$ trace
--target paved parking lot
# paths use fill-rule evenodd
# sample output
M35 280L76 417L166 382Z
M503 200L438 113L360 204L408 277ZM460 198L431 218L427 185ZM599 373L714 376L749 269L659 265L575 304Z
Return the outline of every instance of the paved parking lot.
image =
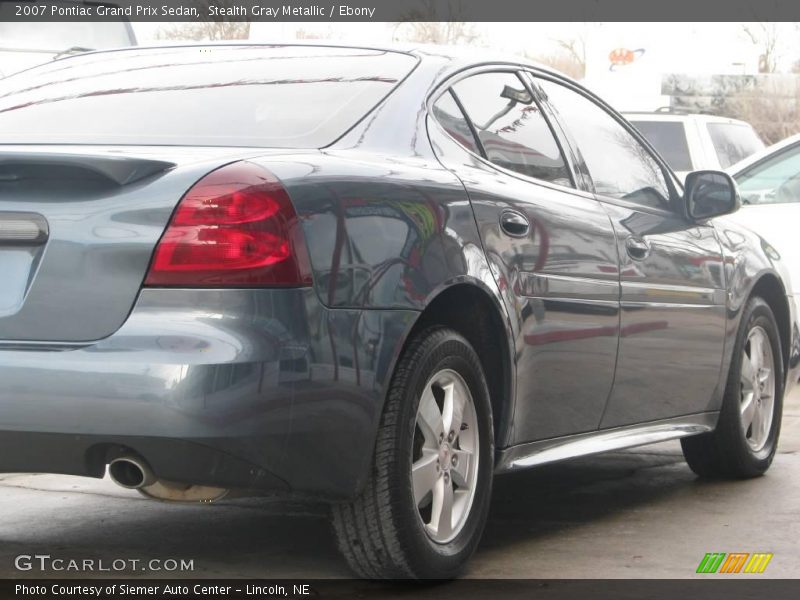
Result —
M681 458L678 443L669 443L549 466L535 471L504 476L496 481L492 511L482 546L472 562L467 576L491 578L689 578L706 552L774 552L774 557L762 577L797 577L800 572L800 518L800 393L787 400L779 452L769 473L762 479L738 482L698 482ZM164 573L135 570L119 574L145 576L286 578L305 577L348 577L347 567L337 554L323 507L295 505L263 498L237 500L209 506L181 506L148 501L107 481L45 475L1 475L0 486L0 577L55 577L87 575L67 572L18 571L13 564L18 555L46 554L58 559L103 559L107 568L113 559L192 559L192 573Z

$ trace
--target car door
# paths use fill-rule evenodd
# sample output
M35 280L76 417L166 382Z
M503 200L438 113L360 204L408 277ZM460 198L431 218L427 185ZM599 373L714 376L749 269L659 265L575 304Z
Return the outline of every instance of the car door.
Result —
M580 89L548 78L536 80L573 144L591 179L597 197L609 214L616 232L620 260L621 308L620 344L614 385L600 428L607 428L713 410L716 404L726 324L726 300L722 250L712 225L690 222L684 215L680 194L670 173L626 123Z
M429 129L441 161L460 177L469 195L484 248L499 288L504 291L515 334L516 400L511 444L597 429L612 385L617 348L619 283L617 250L612 223L599 202L590 195L575 188L573 172L546 117L519 75L512 71L468 73L433 102L432 113L439 125Z

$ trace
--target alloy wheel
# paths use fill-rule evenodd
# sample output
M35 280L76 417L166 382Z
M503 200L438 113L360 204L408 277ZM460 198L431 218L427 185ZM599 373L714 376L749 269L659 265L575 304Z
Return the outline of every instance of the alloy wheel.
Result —
M453 540L464 527L474 500L478 476L479 436L476 410L469 388L461 375L450 369L444 369L435 373L425 385L417 411L411 470L415 508L427 535L436 543L444 544Z
M750 330L742 355L741 378L741 400L740 404L741 424L746 441L752 450L756 452L762 450L768 441L773 419L776 383L775 378L775 366L772 348L768 335L762 327L756 326Z

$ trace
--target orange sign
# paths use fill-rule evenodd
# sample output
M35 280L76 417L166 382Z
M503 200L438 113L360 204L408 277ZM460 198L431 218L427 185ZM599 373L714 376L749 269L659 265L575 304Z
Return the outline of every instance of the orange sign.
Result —
M629 65L645 53L645 49L641 48L640 49L632 50L625 48L616 48L609 53L610 68L611 72L617 68Z

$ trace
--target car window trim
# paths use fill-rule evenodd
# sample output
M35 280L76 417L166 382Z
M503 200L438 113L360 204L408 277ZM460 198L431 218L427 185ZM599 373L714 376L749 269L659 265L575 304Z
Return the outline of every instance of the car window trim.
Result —
M470 76L486 72L494 73L498 72L513 73L519 75L527 67L510 63L508 64L490 64L468 67L456 73L439 84L429 95L426 108L427 115L436 125L440 131L467 153L499 173L511 176L528 183L539 185L558 191L566 191L583 197L594 198L592 194L581 188L565 186L529 176L506 169L490 161L486 157L476 153L465 147L449 134L432 112L432 107L441 96L450 91L454 97L458 96L452 88L454 84ZM575 173L569 157L562 154L572 181L576 182ZM462 113L472 129L471 121L462 107Z
M469 117L460 99L451 86L447 90L445 93L450 95L450 96L454 101L458 108L473 137L476 147L479 151L480 155L485 159L488 160L486 152L481 139L472 121ZM440 99L444 94L438 97Z
M530 71L534 79L543 79L564 87L586 98L611 117L640 143L661 169L670 194L669 202L670 208L651 207L634 202L606 195L597 191L590 171L588 174L592 182L595 197L599 200L620 206L640 210L658 215L678 216L686 219L685 211L681 209L680 204L682 186L678 186L678 181L672 170L661 158L651 145L641 134L610 106L587 90L567 79L561 78L540 70L533 68ZM575 146L577 152L581 151L577 143L568 132L570 130L565 129L566 134L570 143ZM555 116L559 123L564 127L560 117Z
M551 126L551 130L556 138L562 152L567 158L570 165L572 178L576 189L582 190L590 194L595 192L594 185L582 156L575 153L575 145L571 140L568 132L558 118L550 104L540 96L544 91L538 86L531 70L525 69L520 73L535 95L540 94L538 98L539 103L547 117Z
M572 170L568 157L561 144L558 137L547 117L546 112L534 89L531 87L520 69L510 71L484 71L488 73L501 72L511 73L516 76L525 89L531 96L532 101L538 109L555 143L559 153L567 169L568 176L572 185L570 189L578 189L575 176ZM528 179L550 183L546 180L533 177L518 172L498 165L489 159L476 128L453 86L460 81L476 75L477 74L473 74L450 84L449 89L452 96L456 98L464 116L480 143L480 148L484 157L488 162L505 171L516 173Z
M529 77L527 70L521 70L516 73L525 87L531 95L552 135L555 142L567 168L573 189L579 189L577 174L574 170L570 160L570 153L568 153L562 143L560 136L551 120L554 117L540 96L541 90L534 86L534 81Z

